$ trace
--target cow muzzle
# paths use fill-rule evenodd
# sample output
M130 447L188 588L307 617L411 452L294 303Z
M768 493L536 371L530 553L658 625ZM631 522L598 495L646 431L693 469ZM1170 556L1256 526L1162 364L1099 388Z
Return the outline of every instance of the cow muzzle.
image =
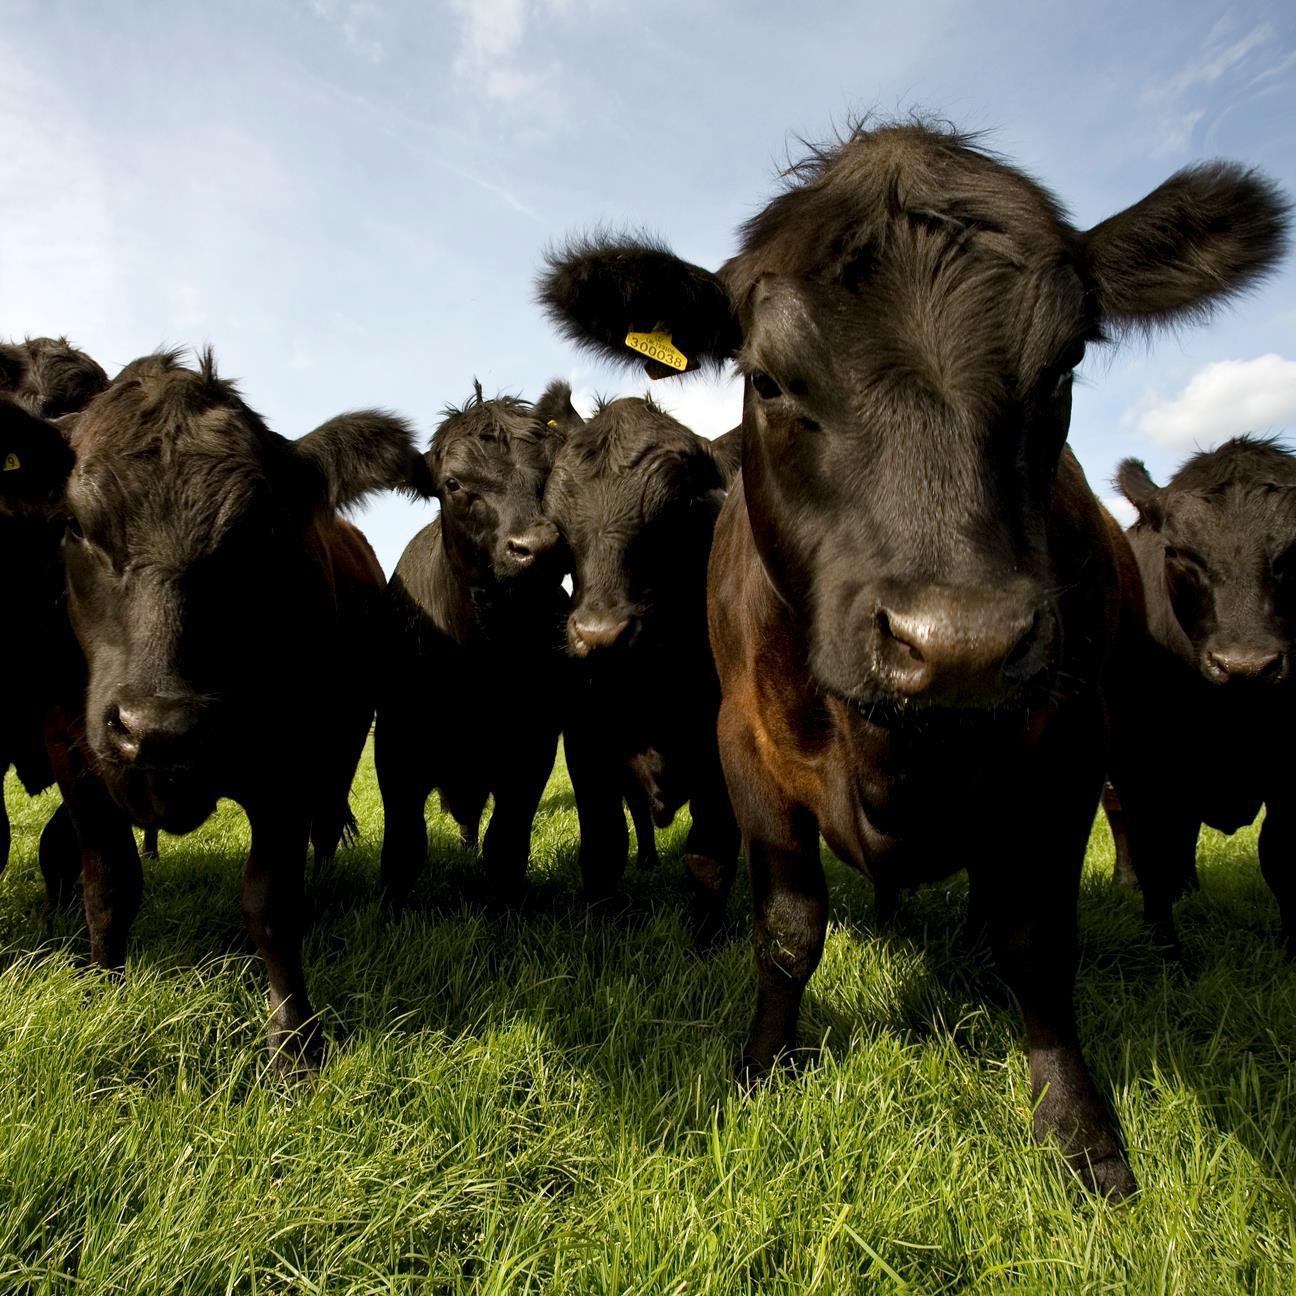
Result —
M859 592L836 631L822 638L815 654L815 673L828 689L852 701L947 708L984 709L1008 703L1045 678L1052 665L1057 629L1054 611L1025 590L989 594L955 587L933 586L900 594Z
M1224 685L1235 683L1272 685L1283 682L1289 674L1289 658L1287 653L1276 646L1265 645L1227 644L1208 648L1202 655L1202 669L1208 680L1215 684Z
M552 523L541 523L508 536L504 543L503 565L510 572L519 573L533 567L556 549L559 537L557 529Z
M156 768L184 767L191 763L201 737L199 707L190 699L148 695L124 694L107 707L103 720L103 740L109 756L119 764Z

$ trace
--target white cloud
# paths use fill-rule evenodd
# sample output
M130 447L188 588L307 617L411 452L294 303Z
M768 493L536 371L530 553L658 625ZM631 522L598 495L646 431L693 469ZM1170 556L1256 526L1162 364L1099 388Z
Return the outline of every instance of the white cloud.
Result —
M630 396L647 394L662 408L699 435L712 440L738 426L742 416L742 379L734 375L710 376L694 375L684 379L668 378L648 383L646 387L628 386L618 394ZM586 417L590 417L599 396L612 399L615 393L590 385L587 370L576 369L567 378L573 390L573 405Z
M1208 364L1195 373L1177 398L1168 400L1152 397L1125 418L1125 423L1136 421L1138 432L1165 446L1208 448L1229 437L1251 431L1264 432L1296 419L1296 363L1273 352L1250 360L1227 360Z
M164 284L164 292L170 308L172 326L183 333L192 331L204 322L206 316L197 284L190 279L178 279Z
M533 99L546 82L545 74L531 67L520 66L519 61L525 52L523 43L530 20L550 17L566 8L566 0L453 0L453 7L462 17L460 46L453 66L457 78L477 84L488 98L508 105L524 98Z
M460 58L475 66L487 65L493 60L510 56L520 43L525 30L526 16L525 0L455 0L455 7L464 17Z
M742 379L731 374L718 377L705 376L682 380L664 379L653 384L650 393L656 403L698 434L709 439L714 439L735 427L742 420Z
M1133 524L1137 519L1137 511L1131 503L1119 494L1101 497L1101 503L1113 516L1122 527L1127 527Z
M310 0L310 6L316 16L337 29L354 52L371 63L378 63L385 57L385 51L381 41L366 32L366 28L380 16L378 6L365 0Z
M115 254L110 202L98 148L82 115L59 84L38 73L15 49L0 42L0 195L0 335L73 333L73 340L91 348L113 317L109 306L119 258Z

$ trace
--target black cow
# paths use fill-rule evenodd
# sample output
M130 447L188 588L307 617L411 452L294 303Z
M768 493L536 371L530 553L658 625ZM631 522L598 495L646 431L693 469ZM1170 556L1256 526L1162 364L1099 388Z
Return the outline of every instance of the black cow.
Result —
M109 385L104 369L87 354L72 346L66 338L39 337L19 343L0 344L0 393L6 394L37 416L51 420L79 411L96 395Z
M1117 878L1142 885L1147 922L1167 949L1178 949L1171 909L1175 897L1196 882L1195 847L1202 822L1229 834L1252 822L1263 804L1267 813L1260 837L1261 868L1278 901L1288 953L1296 955L1296 765L1291 739L1296 713L1293 673L1296 626L1296 457L1272 440L1242 436L1187 460L1164 487L1156 486L1139 459L1124 460L1116 483L1140 514L1128 534L1141 571L1148 637L1130 657L1113 700L1112 782L1120 801L1107 800L1117 846Z
M76 463L67 488L68 529L64 547L70 617L89 669L84 708L63 715L56 771L81 844L84 895L93 959L106 967L121 967L141 891L140 865L128 819L182 834L202 824L222 796L236 800L247 811L253 839L242 888L244 917L270 974L270 1053L277 1068L294 1075L318 1065L323 1040L310 1006L300 956L304 909L301 883L309 837L318 858L331 856L349 819L347 793L373 714L385 606L383 574L363 536L336 513L378 489L429 489L426 469L404 421L372 410L341 415L294 442L274 434L217 372L209 352L191 369L167 352L139 359L85 409L72 432Z
M654 860L651 825L666 826L687 801L693 816L685 856L697 904L697 935L703 943L714 937L722 918L737 858L738 832L724 784L714 733L720 696L706 631L706 569L715 525L730 474L710 444L646 399L632 398L603 403L587 423L572 411L545 490L545 514L557 525L571 555L574 600L566 629L567 648L586 668L564 736L580 823L580 865L587 894L596 899L611 894L623 870L628 845L622 798L627 798L634 818L641 866ZM571 402L561 387L546 397Z
M7 578L6 604L12 629L0 642L0 673L9 686L0 708L0 772L12 763L27 793L36 794L54 781L45 749L44 717L54 695L79 675L63 608L63 575L59 552L62 529L60 502L73 457L65 439L72 416L109 383L103 369L89 356L65 340L42 337L0 346L0 555ZM40 854L51 909L66 900L80 860L65 812L59 809L42 834ZM10 830L6 808L0 796L0 871L8 861ZM43 421L57 419L61 427Z
M562 657L562 628L568 605L556 528L541 515L540 503L555 445L562 435L541 422L527 402L511 397L483 400L480 386L463 408L449 408L426 457L441 512L405 549L390 582L391 634L375 736L376 767L384 803L383 885L388 901L397 907L406 899L426 856L425 802L434 788L458 824L465 846L474 847L488 795L495 803L483 844L484 861L497 901L516 901L525 883L532 822L555 758L568 676Z
M792 170L786 190L745 225L740 250L717 274L679 260L658 244L589 239L553 255L541 297L568 333L624 361L631 333L668 334L676 363L736 362L746 376L741 477L718 523L710 573L711 634L724 693L719 742L751 869L759 994L743 1068L759 1076L792 1050L803 991L821 956L829 907L818 839L877 879L881 895L967 867L973 899L1027 1025L1036 1134L1056 1138L1087 1185L1116 1197L1135 1187L1115 1127L1082 1057L1072 1008L1078 879L1106 763L1102 682L1122 610L1118 528L1109 526L1066 444L1073 368L1106 330L1196 317L1273 267L1285 243L1286 202L1262 177L1221 162L1183 170L1139 203L1085 232L1072 227L1053 198L1028 178L951 130L913 123L861 127ZM987 833L984 813L990 791L1011 813Z

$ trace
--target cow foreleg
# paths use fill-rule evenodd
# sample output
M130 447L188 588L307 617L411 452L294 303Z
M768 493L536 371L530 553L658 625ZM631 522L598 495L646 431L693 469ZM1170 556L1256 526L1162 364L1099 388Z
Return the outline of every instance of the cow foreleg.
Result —
M629 839L623 802L624 761L585 726L571 725L564 733L565 753L577 809L580 835L579 862L585 897L591 904L603 901L613 895L625 869Z
M427 799L434 784L425 749L403 734L393 735L394 722L384 713L380 713L375 738L375 765L383 806L384 828L380 868L380 883L384 905L390 912L398 912L406 904L427 858L428 840L425 812Z
M46 912L47 918L57 911L69 906L74 899L76 881L81 872L80 848L75 827L66 805L61 803L43 826L38 847L38 859L46 890Z
M1296 959L1296 818L1280 803L1269 802L1266 806L1266 817L1260 833L1259 852L1262 874L1274 895L1279 907L1282 934L1288 958Z
M757 977L757 1005L741 1063L740 1077L746 1084L770 1072L779 1060L789 1060L795 1045L797 1021L805 988L823 953L828 911L827 885L820 858L817 827L807 814L788 820L781 841L748 839L746 847L751 878L754 925L753 937Z
M246 864L242 888L242 905L247 928L268 971L270 1020L267 1034L271 1066L290 1079L302 1078L318 1070L323 1058L323 1035L309 1001L301 957L305 905L303 884L309 827L305 815L286 820L251 814L252 848Z
M714 943L722 931L729 896L736 870L740 839L738 827L717 756L690 802L692 825L687 838L685 860L692 891L694 940L700 950Z
M637 779L630 777L626 783L624 797L630 812L636 841L636 865L641 870L652 870L660 863L656 845L655 831L649 799Z
M999 968L1018 1002L1027 1032L1035 1135L1040 1142L1055 1140L1072 1168L1090 1190L1117 1200L1136 1189L1108 1108L1095 1085L1081 1051L1074 1018L1073 987L1077 956L1074 886L1056 886L1041 895L1039 878L1022 877L997 890L990 923L991 940Z
M495 788L495 803L483 842L482 857L497 903L509 906L518 904L525 890L532 824L556 756L557 733L520 745L510 753L506 771Z
M1114 786L1109 782L1104 785L1101 803L1112 835L1114 852L1113 881L1118 884L1133 888L1139 884L1132 860L1123 806Z

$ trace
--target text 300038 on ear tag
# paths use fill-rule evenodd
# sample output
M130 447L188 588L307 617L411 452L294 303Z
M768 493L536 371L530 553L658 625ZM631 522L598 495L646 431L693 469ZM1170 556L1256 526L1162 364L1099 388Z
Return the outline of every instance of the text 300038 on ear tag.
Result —
M625 342L627 346L651 359L680 371L686 370L688 363L687 357L672 344L672 338L670 332L631 332L626 335Z

